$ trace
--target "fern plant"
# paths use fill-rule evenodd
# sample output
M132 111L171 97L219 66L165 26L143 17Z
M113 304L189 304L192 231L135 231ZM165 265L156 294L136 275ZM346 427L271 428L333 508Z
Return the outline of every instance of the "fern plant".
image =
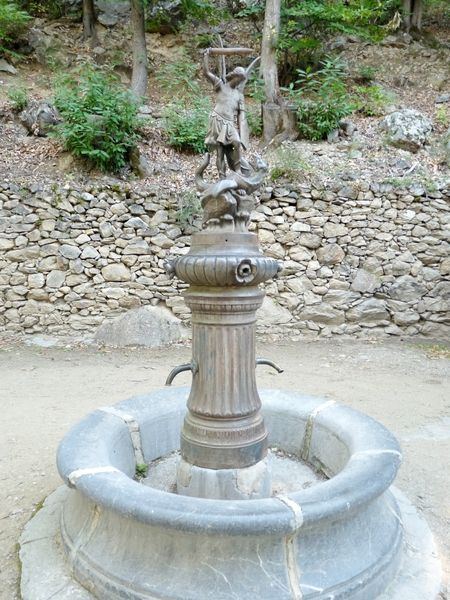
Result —
M29 14L23 10L21 10L18 4L11 0L0 0L0 54L13 54L10 49L14 42L19 39L26 29L31 18Z
M56 89L55 103L65 121L56 128L56 136L62 139L66 148L76 156L86 159L104 171L116 171L126 164L130 150L134 147L137 139L140 123L136 101L129 92L121 88L118 79L109 74L89 69L81 71L78 80L71 75L60 81Z

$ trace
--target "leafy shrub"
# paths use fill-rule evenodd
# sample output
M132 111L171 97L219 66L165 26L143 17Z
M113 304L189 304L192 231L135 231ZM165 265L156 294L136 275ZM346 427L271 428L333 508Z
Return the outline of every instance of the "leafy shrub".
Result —
M262 135L263 127L262 116L260 107L247 107L247 111L246 113L249 129L252 135L259 137Z
M356 97L357 111L366 116L380 116L384 114L385 107L395 101L395 95L388 92L378 85L372 85L368 86L355 86L353 91L355 92Z
M435 115L435 120L438 125L443 128L447 128L450 124L450 117L445 106L441 106L437 108Z
M25 9L27 12L36 17L47 17L53 19L57 19L64 15L65 11L64 3L59 0L20 0L21 7Z
M365 84L370 82L374 80L378 70L374 67L369 65L360 66L356 75L355 80L361 83Z
M306 139L315 140L323 139L334 130L338 128L341 119L351 113L356 107L354 102L348 93L344 79L344 68L342 64L328 57L322 64L320 69L315 71L311 69L297 70L297 80L288 89L291 100L296 108L299 133Z
M19 112L25 109L29 101L28 94L25 88L21 87L14 87L9 89L8 94L8 99L10 100L12 108L14 112Z
M16 2L9 0L0 0L0 53L8 53L8 50L16 40L18 40L25 30L30 20L30 16L23 10L22 11Z
M207 131L210 108L210 103L209 99L200 97L194 99L191 106L187 106L181 102L176 102L169 105L166 109L164 114L166 123L166 128L168 135L170 145L181 151L197 153L206 152L205 141Z
M55 103L65 121L57 127L56 134L64 143L65 147L75 155L86 159L104 171L116 171L126 164L129 152L135 145L138 135L137 131L140 123L137 113L138 108L135 100L128 91L122 89L117 79L109 74L89 69L82 71L78 80L71 75L60 81L55 94Z

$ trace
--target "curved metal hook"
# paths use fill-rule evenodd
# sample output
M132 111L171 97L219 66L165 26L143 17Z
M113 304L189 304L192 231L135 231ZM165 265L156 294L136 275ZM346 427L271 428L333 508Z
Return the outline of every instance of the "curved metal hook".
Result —
M256 358L256 365L260 365L262 364L270 366L275 369L278 373L280 373L284 372L284 369L283 369L274 363L274 362L267 359L260 358Z
M178 366L172 369L167 378L165 384L166 386L170 386L177 375L182 372L190 370L194 376L198 371L198 365L194 362L190 363L186 363Z

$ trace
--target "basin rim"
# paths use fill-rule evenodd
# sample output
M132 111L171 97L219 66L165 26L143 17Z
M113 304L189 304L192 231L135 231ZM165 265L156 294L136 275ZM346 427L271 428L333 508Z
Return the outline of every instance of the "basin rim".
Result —
M342 470L330 479L307 489L291 493L282 498L276 497L254 500L213 500L178 495L144 486L119 470L86 474L77 478L73 487L93 502L129 518L161 527L207 534L289 535L301 528L320 526L332 519L347 518L362 506L370 503L387 491L395 477L401 460L400 450L396 439L384 426L361 412L336 403L290 391L262 390L260 394L266 419L270 422L270 416L282 412L308 423L313 427L320 426L341 437L349 450L350 458ZM67 484L72 473L78 470L108 467L109 448L103 447L101 438L91 449L83 447L74 452L83 430L90 427L93 416L100 422L106 413L95 411L78 423L63 439L58 449L57 461L60 474ZM116 409L144 418L143 407L156 414L184 414L189 388L166 388L146 395L136 396L115 405Z

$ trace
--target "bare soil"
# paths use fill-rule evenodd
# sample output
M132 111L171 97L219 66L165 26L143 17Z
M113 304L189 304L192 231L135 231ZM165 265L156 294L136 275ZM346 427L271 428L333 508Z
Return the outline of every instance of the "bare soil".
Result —
M336 143L299 141L294 144L292 161L300 162L299 177L306 179L355 179L381 181L386 180L396 186L407 186L416 182L432 188L436 181L449 176L450 169L441 147L442 136L450 124L450 103L434 104L437 96L450 92L450 29L445 22L435 22L431 19L426 24L425 34L416 40L411 37L395 42L370 43L350 38L337 53L348 68L349 83L357 80L359 73L372 68L374 79L363 84L367 86L376 84L386 93L386 99L377 107L380 113L369 117L357 112L349 117L357 130L351 138L341 137ZM72 158L57 140L29 135L12 110L8 95L15 88L27 89L30 100L52 99L59 75L86 64L113 64L123 83L129 85L131 72L130 31L121 24L111 29L99 27L99 46L93 50L82 40L81 25L66 19L51 22L41 22L36 25L51 36L58 50L58 60L47 65L38 64L33 55L15 64L17 75L0 72L0 128L2 139L0 146L0 179L18 185L92 181L127 180L131 186L162 184L167 189L180 192L193 188L193 173L199 157L178 153L168 146L161 114L167 103L183 96L184 87L162 85L159 79L167 64L177 61L186 61L200 65L196 75L206 95L213 93L200 73L201 50L193 45L194 28L177 35L146 34L150 65L147 104L151 114L139 144L140 151L154 170L145 180L138 180L128 168L112 176L87 168L86 164ZM379 129L379 123L384 113L401 108L414 108L427 115L433 123L434 131L427 146L415 154L388 145ZM225 45L246 45L257 48L259 43L254 28L242 19L223 23L216 28L223 36ZM276 163L276 158L265 150L259 140L254 138L251 150L263 154L271 167ZM257 104L249 97L247 102L257 110Z
M43 499L61 483L55 465L55 455L58 443L72 424L97 407L112 404L128 397L162 387L171 368L190 359L189 345L175 346L169 349L100 349L90 346L73 346L46 348L4 340L0 345L0 398L2 413L0 424L0 600L17 600L19 571L16 545L23 526L39 507ZM450 505L448 498L450 461L450 347L401 341L326 340L259 344L258 355L273 360L286 370L280 376L267 367L257 367L259 388L278 388L299 391L335 400L363 411L382 422L397 436L403 448L404 460L396 485L408 496L428 522L436 538L446 577L441 599L450 600L448 584L450 580ZM189 384L188 374L181 374L176 381L176 386Z

